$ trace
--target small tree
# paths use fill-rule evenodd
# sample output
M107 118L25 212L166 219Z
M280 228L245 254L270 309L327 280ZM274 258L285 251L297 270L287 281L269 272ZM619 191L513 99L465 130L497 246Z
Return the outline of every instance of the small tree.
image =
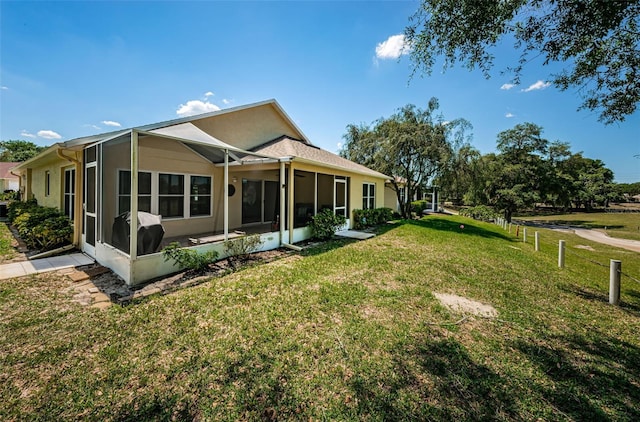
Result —
M41 147L31 142L22 140L9 140L7 141L0 141L0 161L5 162L23 162L33 157L45 149L47 147Z

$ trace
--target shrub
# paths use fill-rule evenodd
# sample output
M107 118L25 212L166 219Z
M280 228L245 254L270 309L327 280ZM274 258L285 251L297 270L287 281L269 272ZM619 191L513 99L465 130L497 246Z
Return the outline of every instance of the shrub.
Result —
M346 218L341 215L337 215L327 208L314 216L313 216L309 225L310 226L313 238L321 240L328 240L334 235L338 228L342 227L346 222Z
M459 214L465 216L473 218L477 220L486 221L491 221L499 216L492 208L484 205L478 205L478 206L460 209Z
M13 224L16 217L32 208L36 207L37 203L36 199L31 199L23 202L19 201L14 201L8 204L8 216L9 222Z
M39 206L34 199L26 202L11 202L9 210L9 219L16 228L20 236L30 249L48 250L69 244L73 233L73 229L70 219L55 208Z
M417 214L418 215L422 215L423 211L428 208L427 207L427 203L428 204L426 200L417 200L419 201L415 201L411 202L411 210L412 212Z
M244 236L237 238L228 240L224 242L224 246L225 254L230 258L236 258L240 260L246 260L251 253L256 251L263 243L259 234L253 234L255 235Z
M354 228L359 230L368 227L383 224L393 218L393 210L389 208L375 208L377 209L354 210Z
M164 261L172 260L181 267L184 268L197 271L203 271L218 258L218 252L213 250L202 253L192 249L182 248L179 242L172 242L164 248L162 252L164 257Z

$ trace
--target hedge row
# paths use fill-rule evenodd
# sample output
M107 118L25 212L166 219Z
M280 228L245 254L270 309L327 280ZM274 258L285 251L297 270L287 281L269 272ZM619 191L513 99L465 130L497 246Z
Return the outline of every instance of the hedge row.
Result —
M14 201L9 204L8 215L9 220L16 228L20 236L30 249L35 249L43 251L54 249L71 243L71 239L73 232L73 228L71 222L68 217L61 213L58 209L49 207L39 206L35 200L31 200L24 202Z
M353 211L354 217L354 228L358 230L359 229L363 229L367 227L383 224L392 219L393 217L393 210L389 208L378 208L374 209L367 209L363 210L357 209Z

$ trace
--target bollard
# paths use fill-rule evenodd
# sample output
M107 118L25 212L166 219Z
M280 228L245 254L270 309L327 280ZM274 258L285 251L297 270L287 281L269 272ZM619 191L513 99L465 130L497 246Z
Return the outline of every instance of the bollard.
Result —
M526 243L527 241L527 229L525 226L523 229L523 242Z
M619 305L620 297L620 291L621 269L621 261L610 259L610 276L609 299L609 303L613 305Z
M564 268L565 254L565 241L560 239L559 243L558 260L558 267L560 268Z
M516 237L519 237L519 225L516 225Z
M535 246L535 250L536 252L540 250L539 245L539 233L537 230L534 234Z
M508 225L508 229L509 233L511 233L512 223L509 223Z

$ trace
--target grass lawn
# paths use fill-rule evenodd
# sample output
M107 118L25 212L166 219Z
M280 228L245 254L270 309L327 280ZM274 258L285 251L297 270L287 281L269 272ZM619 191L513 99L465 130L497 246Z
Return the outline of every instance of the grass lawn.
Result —
M518 219L543 222L548 222L554 224L578 226L590 229L597 229L607 233L609 236L627 239L640 240L640 213L572 213L568 214L537 216L517 217Z
M6 260L12 259L16 254L15 249L11 246L13 239L13 237L9 229L5 223L0 222L0 264Z
M274 420L640 420L640 284L623 277L621 307L607 305L608 269L592 263L621 258L624 271L640 279L640 255L589 242L572 235L542 230L542 252L534 252L532 243L524 244L496 226L459 217L432 217L396 225L368 241L334 241L285 259L225 276L192 288L103 311L73 305L60 291L71 283L49 275L0 282L0 420ZM461 316L448 310L435 299L433 292L456 294L493 305L499 313L497 319L468 318L459 323ZM556 244L561 236L568 242L567 268L557 269Z

